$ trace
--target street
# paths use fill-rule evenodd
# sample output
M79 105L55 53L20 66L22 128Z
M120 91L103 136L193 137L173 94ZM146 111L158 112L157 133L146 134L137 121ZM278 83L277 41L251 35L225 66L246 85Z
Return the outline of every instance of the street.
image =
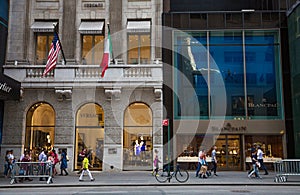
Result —
M256 195L281 194L299 194L300 186L268 186L270 185L262 186L238 186L222 186L218 185L212 186L196 186L198 185L188 186L181 185L175 186L143 186L139 187L137 183L137 187L131 186L110 186L98 187L94 186L82 187L55 187L57 188L49 187L23 188L8 188L0 189L0 194L11 195L16 195L20 194L25 195L39 194L43 195L50 194L72 194L76 195L93 194L190 194L188 195L195 194L230 195L239 195L252 194Z

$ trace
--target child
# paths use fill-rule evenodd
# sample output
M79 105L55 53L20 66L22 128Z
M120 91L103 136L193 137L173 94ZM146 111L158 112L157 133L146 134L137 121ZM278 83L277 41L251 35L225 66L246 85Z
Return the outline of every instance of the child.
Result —
M153 152L155 152L154 156L153 165L153 170L152 175L154 175L158 173L158 166L159 168L158 163L160 162L158 158L158 150L154 149L156 150Z
M89 166L93 167L89 164L89 161L87 157L89 155L85 154L85 156L82 162L83 164L83 170L79 178L79 181L83 181L83 177L85 172L87 172L89 177L92 182L93 180L94 182L95 178L93 178L90 171L89 170Z

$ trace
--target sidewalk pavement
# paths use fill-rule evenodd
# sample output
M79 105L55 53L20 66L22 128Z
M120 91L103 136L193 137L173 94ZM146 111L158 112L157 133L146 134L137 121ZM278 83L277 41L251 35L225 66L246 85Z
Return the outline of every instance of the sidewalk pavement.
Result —
M185 183L180 183L173 177L170 182L163 183L159 183L151 173L150 171L124 171L120 172L91 172L96 181L90 181L88 175L84 176L84 181L80 182L77 172L72 172L67 176L55 176L53 179L53 183L49 184L45 181L39 181L39 178L33 178L33 181L24 181L23 183L17 182L19 183L10 184L10 178L0 177L0 188L28 187L66 187L95 186L144 186L167 185L287 185L300 186L300 176L292 176L288 177L288 181L284 183L278 183L274 182L275 174L274 172L269 172L269 175L260 175L264 178L260 179L253 178L249 179L247 176L247 172L237 171L227 171L217 172L218 176L212 176L206 179L198 178L195 177L195 171L189 171L189 180Z

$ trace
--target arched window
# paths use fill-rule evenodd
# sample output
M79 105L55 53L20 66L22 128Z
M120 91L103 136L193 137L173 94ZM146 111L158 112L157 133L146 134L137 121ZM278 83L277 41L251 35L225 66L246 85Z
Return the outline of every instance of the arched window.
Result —
M25 149L28 149L32 150L32 156L33 160L37 160L39 152L40 152L42 148L45 148L49 150L53 147L55 134L55 113L53 108L48 104L44 102L40 102L35 104L31 107L27 113L26 120L25 146Z
M89 161L89 163L94 166L90 170L102 170L103 157L104 135L104 112L101 106L94 103L89 103L82 106L78 111L76 117L76 123L75 158L75 169L80 169L82 165L80 158L78 158L79 154L83 149L87 149Z
M152 169L152 147L153 149L152 140L153 123L152 120L152 111L148 106L143 103L133 103L125 109L124 122L123 145L123 170L148 170Z

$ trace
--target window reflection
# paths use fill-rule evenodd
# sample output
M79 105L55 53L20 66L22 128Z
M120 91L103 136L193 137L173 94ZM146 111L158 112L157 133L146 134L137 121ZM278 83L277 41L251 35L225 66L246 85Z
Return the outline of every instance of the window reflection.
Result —
M280 85L280 59L278 31L255 31L247 30L243 32L236 30L234 31L193 32L186 34L181 32L175 33L174 46L175 52L174 64L179 71L175 74L176 89L175 110L176 116L181 117L208 118L210 111L214 105L211 105L217 97L212 94L207 94L215 88L222 87L217 80L220 74L223 79L227 99L226 118L246 118L253 119L257 118L274 119L278 119L282 118L282 110ZM199 106L195 106L197 102Z

